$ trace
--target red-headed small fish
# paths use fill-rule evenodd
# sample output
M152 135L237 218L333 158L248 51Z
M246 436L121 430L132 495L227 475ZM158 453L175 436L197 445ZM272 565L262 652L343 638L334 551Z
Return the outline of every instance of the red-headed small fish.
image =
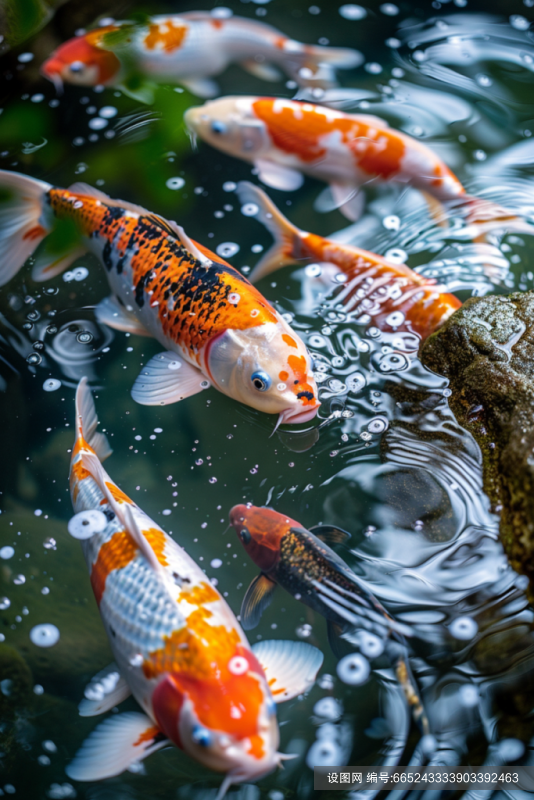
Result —
M132 76L146 80L148 85L156 83L181 83L200 97L216 96L218 89L211 77L221 72L231 63L238 63L255 76L269 81L281 79L277 66L300 85L324 87L335 85L335 70L357 67L364 58L355 50L303 44L291 39L267 24L250 19L199 12L190 12L179 15L150 17L145 23L119 22L94 29L61 45L42 66L42 73L60 88L64 82L86 86L118 86L133 94L137 94L129 80ZM143 97L137 89L139 99L150 101L148 96Z
M91 716L107 712L132 694L144 711L112 715L91 734L67 768L68 776L78 781L95 781L116 775L171 742L209 769L226 773L218 798L222 797L230 784L257 779L273 770L286 756L277 752L279 736L274 703L290 699L311 687L324 658L319 650L303 643L278 640L262 642L251 648L231 609L197 564L113 482L100 462L111 453L105 434L97 433L98 418L85 377L79 384L76 397L76 437L71 459L70 484L75 516L69 521L69 533L81 541L94 593L115 661L92 680L80 705L80 715Z
M328 545L346 542L351 535L335 526L320 525L308 530L297 521L270 508L240 504L230 510L230 521L247 553L261 571L248 588L241 607L241 623L245 631L254 628L258 623L264 610L271 602L274 589L279 585L299 600L318 612L341 630L363 627L383 637L394 631L403 635L412 635L409 627L396 622L369 592L351 569Z
M207 249L189 239L182 228L138 206L109 197L85 184L76 184L65 190L16 173L0 171L0 285L5 285L44 239L33 266L33 279L41 281L59 274L84 252L94 253L105 267L112 294L96 306L97 320L114 328L156 338L166 349L152 358L137 378L131 394L137 402L147 405L166 405L196 394L213 384L218 390L259 410L280 415L278 422L307 422L316 415L319 404L309 355L300 337L239 271Z
M338 207L350 220L358 219L363 207L363 194L359 189L369 183L392 182L414 187L425 194L435 215L443 215L442 203L467 206L469 222L479 225L483 232L488 224L532 232L532 228L509 211L486 201L467 195L459 180L446 165L429 147L405 134L389 127L387 122L371 115L350 114L311 103L271 97L229 96L187 110L184 119L190 131L220 150L254 164L262 181L273 188L290 191L301 187L304 174L326 182L330 185L332 199L331 208Z
M369 323L387 332L409 330L424 339L443 324L450 315L461 306L461 301L431 279L424 278L405 265L393 263L378 255L352 246L300 230L287 219L260 188L248 182L239 182L237 190L242 206L257 211L253 214L273 235L276 242L255 267L249 278L255 281L290 263L303 264L313 262L334 264L347 278L340 294L336 296L336 303L343 303L345 310L366 318Z

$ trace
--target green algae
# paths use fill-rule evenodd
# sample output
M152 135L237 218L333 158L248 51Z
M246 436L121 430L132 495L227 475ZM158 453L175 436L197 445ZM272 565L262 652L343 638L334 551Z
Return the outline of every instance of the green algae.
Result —
M452 393L449 402L458 421L474 436L482 451L484 488L492 502L494 510L500 514L500 533L505 550L514 569L528 576L530 583L530 598L534 597L534 291L469 299L443 326L423 343L421 355L424 365L449 379Z

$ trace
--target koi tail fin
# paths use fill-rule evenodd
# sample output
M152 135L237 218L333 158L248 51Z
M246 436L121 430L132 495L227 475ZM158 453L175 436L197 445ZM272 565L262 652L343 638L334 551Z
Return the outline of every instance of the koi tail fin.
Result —
M487 233L497 229L509 232L518 232L534 234L534 225L519 216L513 211L488 200L472 196L466 198L468 224L473 226L475 242L483 242Z
M285 68L289 75L302 87L306 86L327 89L337 86L336 69L349 69L354 68L362 64L364 59L359 51L348 48L335 48L331 47L302 45L302 49L299 53L296 49L290 54L285 64ZM290 47L294 47L295 43L288 43Z
M237 187L237 193L242 206L250 216L254 216L267 228L276 241L254 268L249 278L253 283L286 265L295 262L294 247L295 241L301 239L301 231L284 216L270 199L265 192L255 185L246 181L240 181Z
M97 427L99 423L93 398L85 376L79 382L76 393L76 443L88 445L94 452L101 462L105 460L113 452L105 435L96 431Z
M48 235L49 229L43 221L43 213L44 199L51 186L46 183L15 172L0 170L0 286L5 285L22 267L41 241Z

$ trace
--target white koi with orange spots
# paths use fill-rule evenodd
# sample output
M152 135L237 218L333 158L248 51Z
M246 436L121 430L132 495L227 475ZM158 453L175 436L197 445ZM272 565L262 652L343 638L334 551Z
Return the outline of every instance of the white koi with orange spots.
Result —
M92 30L61 45L42 66L42 73L59 86L63 84L120 86L131 90L128 80L131 72L156 83L179 82L199 96L214 96L218 89L210 77L220 73L231 63L239 63L255 76L272 81L282 77L274 65L279 67L300 85L325 87L335 85L335 69L355 67L362 62L363 57L355 50L304 44L289 38L273 27L259 21L205 12L190 12L186 14L150 17L146 23L119 22Z
M187 110L184 119L191 133L226 153L253 163L262 181L273 188L290 191L301 187L304 175L328 182L331 192L328 208L338 207L349 219L357 219L363 207L363 196L359 189L369 183L389 182L414 187L430 197L431 210L435 215L443 212L435 204L452 203L467 205L469 222L485 224L489 223L532 232L532 228L507 210L488 202L467 195L460 181L437 155L427 146L406 134L390 128L386 122L374 116L347 113L311 103L271 97L229 96Z
M309 688L322 662L322 654L308 644L303 650L300 643L273 642L256 657L229 606L191 557L116 485L100 463L110 452L105 435L95 432L98 422L90 391L84 378L78 387L76 399L76 439L71 458L70 483L77 531L89 526L89 538L80 537L95 597L116 663L116 669L102 677L98 696L98 681L92 683L81 712L86 716L107 711L131 692L145 713L112 716L92 733L66 771L75 780L96 780L117 774L170 741L210 769L227 773L222 792L232 783L256 779L276 768L283 757L277 750L279 739L274 703L268 684L275 682L284 700ZM269 662L275 663L274 652L288 665L288 676L269 674ZM298 677L293 669L295 658L301 662Z

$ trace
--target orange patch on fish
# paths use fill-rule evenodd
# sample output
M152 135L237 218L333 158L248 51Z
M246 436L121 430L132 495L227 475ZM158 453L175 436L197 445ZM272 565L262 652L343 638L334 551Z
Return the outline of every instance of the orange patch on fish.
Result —
M262 738L258 735L254 735L250 737L250 743L249 754L258 760L262 758L265 754L264 744Z
M149 543L159 563L163 566L168 566L168 562L164 554L166 536L164 532L156 528L151 528L147 530L143 530L142 533Z
M114 483L110 482L106 482L106 485L110 492L110 493L115 500L120 503L133 504L133 501L118 487Z
M139 746L145 742L149 742L157 736L160 732L158 726L152 726L143 731L133 745L134 747Z
M212 602L218 601L220 598L216 590L207 582L202 582L201 584L188 588L183 588L179 596L179 600L184 600L192 605L201 605Z
M283 370L279 373L279 378L281 381L285 381L289 378L289 374L287 371Z
M79 482L85 479L85 478L92 477L90 472L84 467L81 458L75 462L71 464L71 481L75 480Z
M288 346L293 347L298 349L298 346L296 340L288 334L283 334L282 337L283 340Z
M182 44L186 36L189 27L185 25L175 25L171 19L160 23L151 23L149 26L149 31L144 40L144 44L148 50L154 50L159 44L166 53L170 53L179 48Z
M125 531L121 531L116 533L107 541L101 545L98 554L97 559L93 565L91 571L90 579L98 606L100 606L106 583L109 574L115 570L120 569L128 565L135 557L138 551L137 547L133 539L129 533Z
M296 383L291 386L292 391L298 395L303 392L311 393L311 397L302 397L300 398L304 405L315 403L314 390L312 385L308 382L307 365L306 359L304 355L299 356L293 355L288 356L288 363L295 376Z

